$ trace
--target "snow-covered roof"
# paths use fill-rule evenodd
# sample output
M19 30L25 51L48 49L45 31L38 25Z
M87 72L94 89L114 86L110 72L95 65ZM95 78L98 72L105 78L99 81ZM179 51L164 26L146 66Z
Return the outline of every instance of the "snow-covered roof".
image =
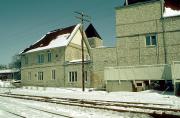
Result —
M171 8L166 8L165 6L165 10L163 16L163 17L167 17L178 16L180 15L180 10L174 10Z
M77 31L80 27L81 24L76 24L78 25L72 26L65 28L54 30L50 32L49 32L39 40L37 41L32 45L24 50L22 53L28 53L42 50L54 48L59 47L67 46L74 36Z
M17 69L7 69L5 70L0 70L0 73L10 73L19 72L19 70Z
M77 59L69 61L68 60L67 64L81 64L82 63L82 59ZM91 61L88 59L84 59L84 63L87 63Z
M180 0L165 0L164 8L165 6L164 11L163 17L167 17L178 16L180 15Z

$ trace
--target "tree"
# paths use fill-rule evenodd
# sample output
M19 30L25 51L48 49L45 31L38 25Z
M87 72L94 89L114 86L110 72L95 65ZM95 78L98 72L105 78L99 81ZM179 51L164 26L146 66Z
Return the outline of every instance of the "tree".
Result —
M12 57L12 61L9 65L9 68L15 68L20 69L21 67L21 59L20 55L17 54Z
M0 68L0 70L5 69L7 69L7 66L6 65L2 65L1 63Z

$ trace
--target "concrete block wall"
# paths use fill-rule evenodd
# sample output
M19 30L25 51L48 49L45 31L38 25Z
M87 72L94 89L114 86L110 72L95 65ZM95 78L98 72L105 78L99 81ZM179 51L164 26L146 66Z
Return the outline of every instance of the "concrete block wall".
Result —
M117 59L116 61L117 57L116 55L117 51L116 53L116 48L95 48L91 50L92 52L92 74L91 78L92 80L91 84L92 82L92 87L101 88L103 88L105 86L104 77L104 67L113 66L117 66Z
M116 46L117 50L118 64L119 66L134 65L144 65L159 64L163 64L165 63L170 64L174 61L176 61L180 60L179 40L180 36L180 16L164 18L162 16L163 10L162 12L163 4L159 1L150 1L152 2L140 3L118 8L116 8L116 31L117 41ZM148 35L149 34L156 34L157 36L157 45L155 46L146 46L146 35ZM165 62L165 57L167 60L167 62Z

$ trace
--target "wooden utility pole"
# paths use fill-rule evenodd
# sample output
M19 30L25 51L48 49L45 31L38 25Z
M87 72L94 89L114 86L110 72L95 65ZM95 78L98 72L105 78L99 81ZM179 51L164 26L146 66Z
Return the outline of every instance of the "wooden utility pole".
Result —
M78 15L80 15L75 17L79 19L80 19L81 23L81 30L82 38L81 42L82 54L82 91L85 91L85 82L84 73L85 75L84 66L84 31L83 33L84 29L84 21L89 22L91 21L87 19L89 18L90 20L90 16L86 15L82 12L74 12Z

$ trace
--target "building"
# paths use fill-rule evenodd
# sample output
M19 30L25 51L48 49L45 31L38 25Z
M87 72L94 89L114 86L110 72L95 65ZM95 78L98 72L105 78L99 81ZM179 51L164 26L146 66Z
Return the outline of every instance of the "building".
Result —
M143 85L150 85L152 80L158 80L162 86L169 82L173 80L173 84L179 88L179 80L174 80L172 70L174 69L172 66L175 61L180 61L180 46L179 42L180 36L180 14L179 1L174 0L141 0L140 2L137 0L128 0L130 4L120 7L116 7L116 34L117 40L116 44L117 58L117 67L106 68L105 78L108 91L117 90L124 90L133 91L134 89L139 90L139 88L144 89ZM150 76L144 76L148 74ZM107 74L109 71L109 75Z
M16 69L3 69L5 70L0 70L0 80L4 81L11 80L19 80L20 78L20 70Z
M102 40L101 38L91 23L85 31L81 32L81 24L76 25L65 28L55 30L48 33L39 40L24 50L21 54L21 65L22 63L21 73L22 85L27 86L41 86L64 87L82 87L82 70L81 72L82 61L81 57L82 53L82 49L81 45L82 33L84 38L84 42L85 68L85 87L94 87L98 84L92 85L93 81L97 81L91 79L92 73L92 68L91 49L97 47L102 46Z
M166 90L174 84L175 92L177 95L180 90L180 77L179 72L180 64L180 46L179 42L180 36L180 15L179 2L171 0L128 0L128 3L121 7L116 7L116 37L117 39L115 47L104 47L100 36L91 23L86 30L81 33L81 24L65 28L52 31L47 34L34 44L27 48L21 53L22 61L21 77L23 85L48 86L63 87L82 87L81 68L82 63L81 54L81 45L82 33L84 37L85 63L85 73L86 87L90 87L102 89L106 88L107 91L139 91L155 87Z

